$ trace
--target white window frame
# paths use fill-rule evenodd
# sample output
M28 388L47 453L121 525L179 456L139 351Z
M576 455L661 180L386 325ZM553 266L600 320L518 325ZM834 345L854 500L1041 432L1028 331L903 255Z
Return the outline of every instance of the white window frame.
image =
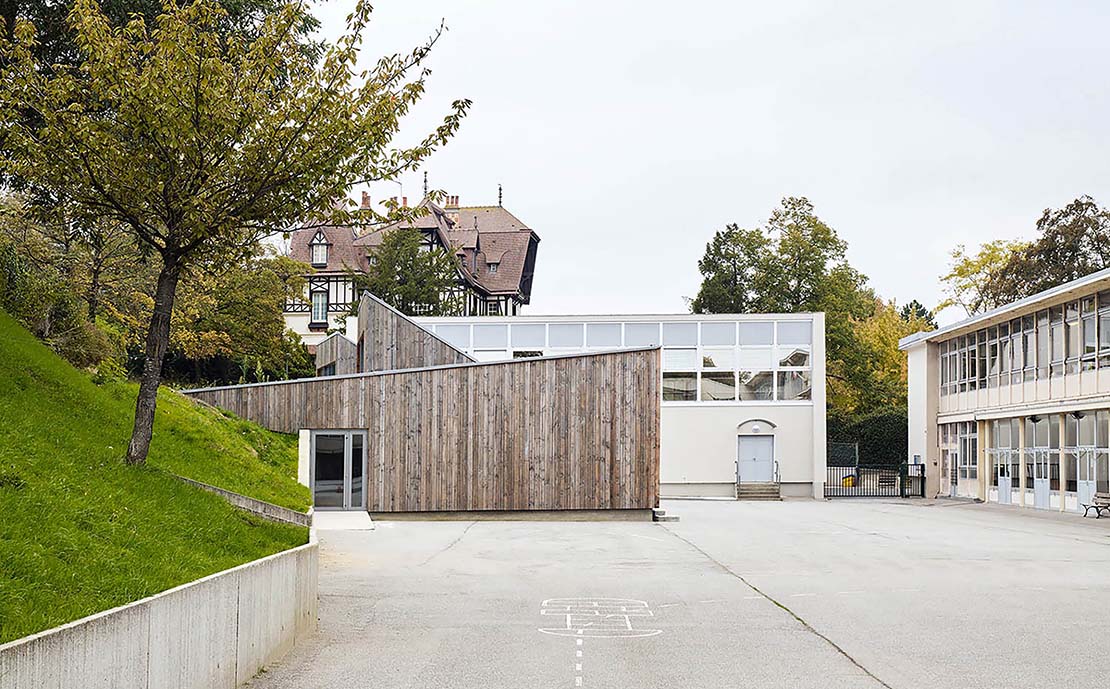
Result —
M317 290L312 292L310 296L311 304L311 309L310 322L313 324L326 324L328 320L329 301L328 292L324 290ZM318 297L322 297L322 308L318 302ZM322 314L322 318L317 316ZM317 311L320 307L320 312Z

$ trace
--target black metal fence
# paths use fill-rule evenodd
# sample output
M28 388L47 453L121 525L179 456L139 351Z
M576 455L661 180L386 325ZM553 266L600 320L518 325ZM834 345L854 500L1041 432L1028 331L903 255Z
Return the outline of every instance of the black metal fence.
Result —
M898 466L828 466L824 493L826 497L925 497L925 464L903 464Z

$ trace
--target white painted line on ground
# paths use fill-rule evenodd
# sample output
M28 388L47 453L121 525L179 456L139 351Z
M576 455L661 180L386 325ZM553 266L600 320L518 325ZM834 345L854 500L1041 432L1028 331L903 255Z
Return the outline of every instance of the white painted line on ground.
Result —
M814 593L797 593L795 594L791 594L790 598L791 597L814 597L818 594Z
M657 607L662 608L674 607L682 604L680 603L671 603L669 604L664 604Z
M583 640L581 639L577 639L576 641L578 646L581 646L583 642Z
M582 668L582 664L577 662L575 668L577 672L581 672Z
M712 603L725 602L725 599L708 599L710 600L704 600L698 602L705 604L708 603Z
M582 656L582 652L583 651L579 650L577 651L576 652L576 657L581 658Z
M836 594L838 595L859 595L867 592L857 590L855 591L841 591Z
M577 687L581 687L582 685L582 677L580 676L576 676L575 681L575 686Z

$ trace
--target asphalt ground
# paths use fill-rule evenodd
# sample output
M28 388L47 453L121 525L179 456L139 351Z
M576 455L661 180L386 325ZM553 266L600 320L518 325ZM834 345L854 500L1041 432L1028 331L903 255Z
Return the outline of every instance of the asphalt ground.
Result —
M663 506L682 521L668 524L605 522L378 522L374 531L322 531L320 632L249 683L251 688L338 687L580 687L935 688L1084 686L1103 682L1110 674L1110 521L951 501L798 501L779 502L671 501Z

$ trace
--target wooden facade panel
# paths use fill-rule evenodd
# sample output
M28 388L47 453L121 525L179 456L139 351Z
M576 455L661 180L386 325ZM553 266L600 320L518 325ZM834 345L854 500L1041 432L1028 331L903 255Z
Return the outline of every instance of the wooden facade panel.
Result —
M192 391L185 393L277 431L291 433L303 429L365 429L368 433L366 474L368 509L373 512L416 511L638 509L656 506L658 496L659 462L660 369L659 350L636 351L453 366Z
M450 345L374 296L366 293L359 304L359 336L361 355L359 371L366 372L386 371L467 363L474 361L468 355Z
M328 375L345 375L358 372L357 346L341 334L334 334L316 345L315 358L315 366L318 376L327 366L335 366Z

